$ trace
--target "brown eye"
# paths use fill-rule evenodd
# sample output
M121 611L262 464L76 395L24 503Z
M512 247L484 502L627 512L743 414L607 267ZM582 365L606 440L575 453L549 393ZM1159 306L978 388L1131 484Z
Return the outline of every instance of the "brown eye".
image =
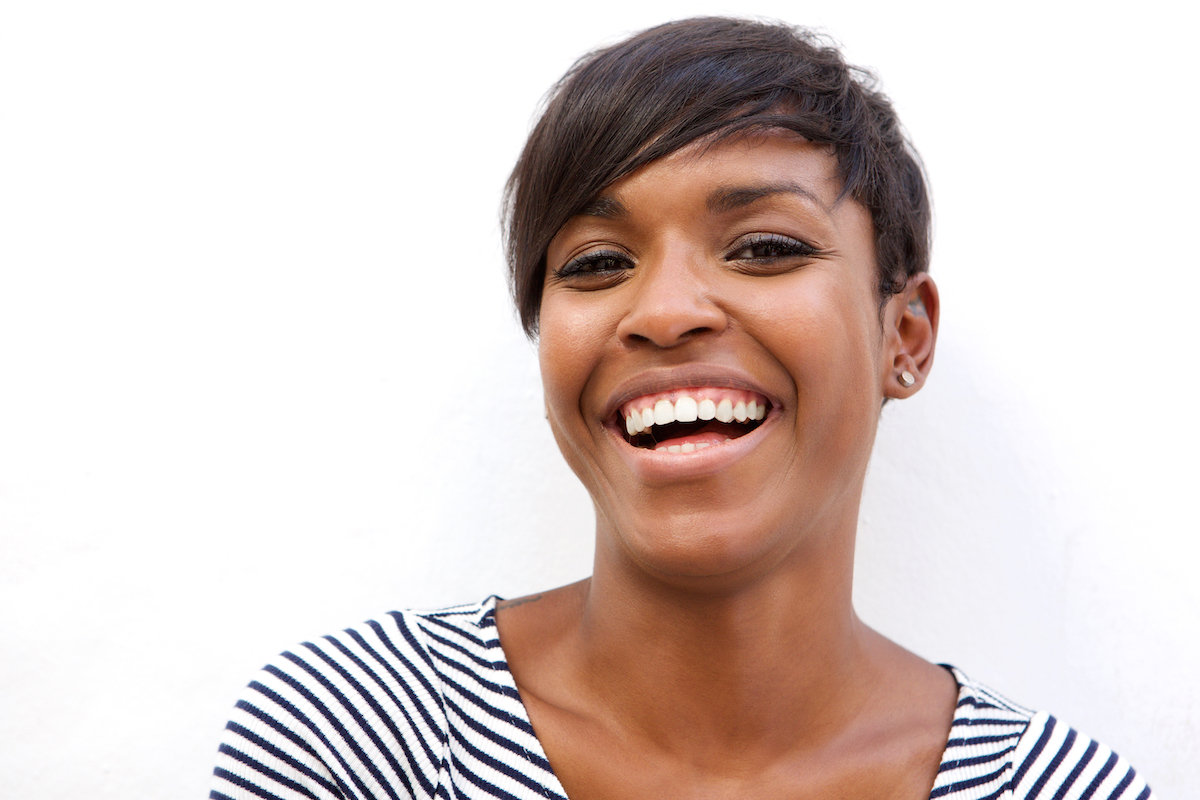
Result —
M629 256L618 251L593 251L577 257L555 271L555 277L561 280L611 279L620 277L633 266L632 261Z
M811 246L798 240L779 235L768 235L738 243L733 251L727 256L727 260L760 261L769 261L792 257L805 257L815 255L818 251Z

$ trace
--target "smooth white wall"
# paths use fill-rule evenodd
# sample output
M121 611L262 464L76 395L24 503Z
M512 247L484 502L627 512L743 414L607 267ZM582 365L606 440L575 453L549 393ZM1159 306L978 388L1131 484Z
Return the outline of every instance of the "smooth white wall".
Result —
M0 9L0 782L14 798L203 796L218 735L236 695L266 658L296 643L388 610L521 594L584 577L590 566L591 506L559 457L544 425L535 359L506 305L497 216L500 190L543 92L584 50L650 24L697 13L755 13L828 28L857 63L878 68L929 167L938 215L934 267L945 306L936 368L925 392L885 410L861 523L857 601L862 617L927 658L955 663L1024 704L1047 708L1127 755L1164 797L1198 796L1200 637L1197 539L1193 346L1197 159L1192 141L1196 70L1182 24L1157 3L784 3L638 2L472 10L375 2L44 2Z

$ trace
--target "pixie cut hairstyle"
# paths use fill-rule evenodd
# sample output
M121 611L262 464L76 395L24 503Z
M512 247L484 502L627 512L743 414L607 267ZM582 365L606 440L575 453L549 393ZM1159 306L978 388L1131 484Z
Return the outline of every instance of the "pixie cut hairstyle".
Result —
M845 63L839 51L805 28L726 18L697 18L660 25L581 58L550 92L546 108L536 124L505 188L503 215L511 290L526 334L536 337L548 244L567 221L582 212L607 185L701 138L713 142L753 131L789 130L812 142L828 144L836 158L842 186L839 201L849 197L869 210L873 223L881 302L904 288L907 278L928 268L931 208L919 158L904 134L894 109L870 73Z

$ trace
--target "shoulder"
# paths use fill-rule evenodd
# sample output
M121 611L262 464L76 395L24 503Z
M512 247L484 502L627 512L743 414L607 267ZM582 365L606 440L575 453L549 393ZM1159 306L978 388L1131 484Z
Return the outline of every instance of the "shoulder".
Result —
M931 798L945 797L949 800L967 800L975 798L1046 798L1087 797L1096 800L1149 800L1155 796L1130 764L1106 747L1071 728L1044 711L1036 712L1012 702L993 690L966 677L960 670L950 668L960 686L959 700L946 749Z
M1031 798L1046 795L1053 797L1077 796L1095 798L1099 800L1148 800L1155 795L1129 763L1106 746L1084 735L1044 711L1033 715L1014 755L1014 775L1012 780L1015 798Z
M244 691L227 725L214 774L212 798L229 798L300 795L311 797L374 796L433 797L442 768L448 735L443 680L446 662L460 660L480 641L480 620L489 620L493 597L481 603L429 612L393 612L292 648L268 663Z

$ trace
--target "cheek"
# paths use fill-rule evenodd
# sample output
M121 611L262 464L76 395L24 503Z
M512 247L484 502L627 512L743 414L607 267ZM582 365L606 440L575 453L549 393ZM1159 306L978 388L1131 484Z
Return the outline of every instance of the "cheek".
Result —
M857 287L833 274L823 274L817 279L799 275L793 285L780 287L763 296L763 302L745 305L747 319L751 320L752 330L761 341L768 342L781 360L794 362L817 371L844 369L847 376L863 366L878 348L879 328L874 301Z
M822 371L824 377L814 382L814 393L808 398L820 420L817 429L824 432L827 439L816 444L830 457L840 453L841 469L857 474L863 469L874 440L882 399L878 379L881 338L879 326L872 298L867 302L851 306L853 313L842 314L839 324L826 331L823 338L828 344L821 354L822 362L817 368Z
M551 296L546 298L541 305L538 349L541 374L549 412L557 426L571 425L572 417L578 417L586 386L599 356L598 327L593 315L577 303L568 302L568 298Z
M587 410L594 402L589 404L587 390L596 370L602 345L587 314L566 304L552 302L543 302L538 347L538 353L549 426L564 460L589 491L593 493L599 479L591 452L595 445L593 437L597 434Z
M809 275L788 290L775 294L769 308L760 308L755 316L755 326L762 331L764 340L772 341L770 349L794 382L799 406L797 413L800 423L814 426L807 436L842 438L856 435L873 424L881 400L877 377L882 342L877 315L877 305L871 292L831 274L818 276ZM832 444L809 439L809 443L816 446Z

